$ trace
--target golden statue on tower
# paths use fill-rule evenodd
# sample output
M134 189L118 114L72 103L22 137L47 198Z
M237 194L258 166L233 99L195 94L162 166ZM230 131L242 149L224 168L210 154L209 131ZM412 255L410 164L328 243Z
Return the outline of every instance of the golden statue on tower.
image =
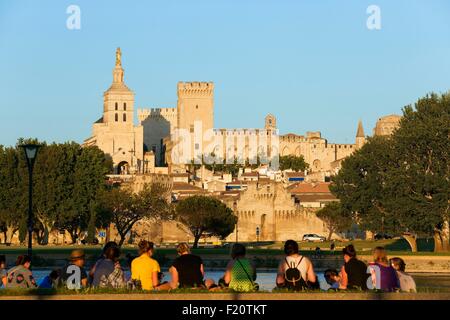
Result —
M116 66L122 65L121 64L121 50L119 46L116 51Z

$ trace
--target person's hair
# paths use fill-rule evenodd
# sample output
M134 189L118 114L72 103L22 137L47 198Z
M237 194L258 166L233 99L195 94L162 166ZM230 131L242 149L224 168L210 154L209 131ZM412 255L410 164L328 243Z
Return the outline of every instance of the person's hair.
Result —
M356 251L353 245L351 244L343 248L343 255L347 255L351 258L357 257L356 256Z
M330 278L338 276L338 274L337 270L333 269L326 269L324 273L324 277L327 283L331 285L334 281Z
M103 254L106 254L107 250L112 247L119 248L118 244L114 241L110 241L106 243L103 248Z
M60 275L60 271L56 269L52 270L50 274L49 273L49 277L53 280L56 280Z
M246 249L244 245L239 243L234 243L231 250L231 255L232 259L235 259L239 257L244 257L246 254Z
M388 264L388 261L386 251L384 247L380 247L380 246L374 248L373 253L374 262L378 262L376 263L382 262Z
M284 245L284 253L289 256L294 254L298 254L299 252L299 248L298 243L294 240L287 240Z
M0 265L5 264L6 264L6 259L5 255L0 255Z
M188 244L184 242L183 242L177 245L177 253L180 254L186 253L190 253L190 248Z
M104 254L105 258L113 261L117 261L120 255L120 250L118 247L110 246L105 252Z
M396 269L400 271L404 272L405 270L406 265L403 259L398 257L395 257L390 259L390 264Z
M141 255L148 252L149 251L154 249L154 243L146 240L141 240L138 245L139 249L139 254Z
M28 262L31 262L31 257L28 255L19 255L16 261L16 266L23 265Z

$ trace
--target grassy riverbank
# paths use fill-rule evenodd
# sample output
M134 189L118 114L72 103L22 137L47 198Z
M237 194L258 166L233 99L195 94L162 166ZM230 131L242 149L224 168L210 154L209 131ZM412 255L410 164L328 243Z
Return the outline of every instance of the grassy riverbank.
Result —
M366 240L340 241L335 242L335 250L331 252L330 248L331 242L327 241L323 242L299 242L300 249L303 253L310 254L314 254L315 249L319 246L322 255L340 255L342 247L352 243L360 254L369 254L374 247L379 246L384 246L390 254L402 255L433 256L450 256L450 252L438 253L433 252L434 244L432 239L418 239L418 248L419 252L411 252L408 243L403 239L386 239L388 240L370 241ZM49 246L40 246L38 245L33 247L33 253L42 257L57 255L69 255L72 249L84 249L87 255L97 255L101 253L101 245L71 245ZM283 254L283 242L262 242L256 243L252 243L244 243L248 249L248 253L252 255L277 256ZM230 244L226 244L219 247L206 247L193 249L193 253L201 255L228 255L230 251ZM28 248L21 246L10 246L0 245L0 254L25 254ZM173 244L164 244L162 245L157 245L157 251L162 255L171 255L176 253ZM123 254L136 254L137 246L123 245L122 250Z

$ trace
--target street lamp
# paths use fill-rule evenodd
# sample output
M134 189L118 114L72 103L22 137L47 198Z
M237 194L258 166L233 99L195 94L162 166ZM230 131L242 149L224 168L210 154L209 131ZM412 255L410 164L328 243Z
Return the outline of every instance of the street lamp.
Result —
M235 225L236 238L235 242L238 243L238 221L239 219L237 211L237 203L235 200L233 203L233 210L236 215L237 219Z
M41 145L33 144L28 144L24 145L19 145L24 151L27 163L29 176L29 185L28 218L27 224L28 232L28 254L31 258L32 252L32 236L33 228L32 205L32 187L33 189L32 179L33 169L37 153Z

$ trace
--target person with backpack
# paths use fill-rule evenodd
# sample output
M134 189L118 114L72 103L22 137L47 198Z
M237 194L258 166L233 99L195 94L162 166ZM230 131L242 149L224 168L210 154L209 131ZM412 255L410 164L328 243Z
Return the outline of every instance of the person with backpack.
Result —
M122 288L126 286L124 274L119 262L120 252L120 248L113 246L109 246L104 253L104 259L98 261L95 269L93 279L92 286L97 287L106 288Z
M284 247L284 252L286 256L280 263L278 269L276 281L277 288L285 288L289 290L299 291L316 288L318 283L316 274L315 273L311 261L306 257L299 254L299 247L297 242L293 240L286 240Z
M223 278L219 280L220 284L234 291L239 292L244 292L259 291L259 285L255 281L257 276L255 267L251 261L245 257L246 255L246 250L245 246L239 243L235 243L232 247L231 251L231 255L232 259L228 264Z

